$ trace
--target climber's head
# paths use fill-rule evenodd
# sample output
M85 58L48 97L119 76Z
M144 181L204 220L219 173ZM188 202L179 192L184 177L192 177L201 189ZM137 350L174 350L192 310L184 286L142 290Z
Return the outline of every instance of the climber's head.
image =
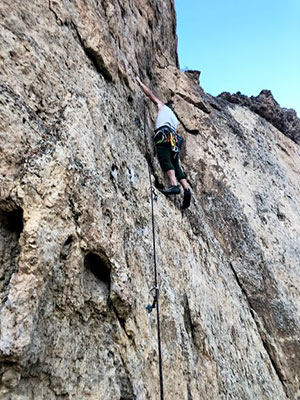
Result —
M173 109L174 103L172 99L168 99L166 103L164 104L167 106L171 109L173 110L171 111L175 111Z

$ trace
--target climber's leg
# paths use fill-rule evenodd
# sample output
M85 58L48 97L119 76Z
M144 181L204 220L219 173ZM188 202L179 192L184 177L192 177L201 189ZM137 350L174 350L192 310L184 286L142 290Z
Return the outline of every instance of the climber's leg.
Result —
M170 183L170 188L162 190L162 193L166 195L167 196L173 194L179 194L180 192L180 188L179 188L175 173L175 169L171 159L171 155L170 146L167 142L167 144L160 144L156 146L158 159L163 172L167 173Z
M185 175L180 165L179 156L179 154L173 153L171 157L172 164L174 165L176 177L182 186L184 190L184 197L182 207L182 209L188 208L190 204L191 198L191 192Z

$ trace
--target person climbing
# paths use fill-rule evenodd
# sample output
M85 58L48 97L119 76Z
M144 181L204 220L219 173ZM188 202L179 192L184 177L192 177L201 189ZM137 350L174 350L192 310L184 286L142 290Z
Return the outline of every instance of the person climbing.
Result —
M183 139L176 134L176 129L179 123L177 118L172 109L155 96L151 90L137 77L136 78L139 85L148 98L157 106L158 112L155 126L154 141L156 146L158 159L163 172L167 173L170 184L170 188L162 190L162 193L167 196L180 194L180 187L178 184L179 181L184 190L184 195L182 209L185 209L189 207L191 199L191 192L188 185L186 177L180 165L179 159L179 155Z

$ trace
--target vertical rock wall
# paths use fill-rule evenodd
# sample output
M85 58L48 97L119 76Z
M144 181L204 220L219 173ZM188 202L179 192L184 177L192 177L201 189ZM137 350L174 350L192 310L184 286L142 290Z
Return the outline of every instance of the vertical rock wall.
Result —
M206 95L197 83L197 73L179 72L176 48L176 25L173 1L130 0L126 2L85 0L3 2L1 2L0 97L0 288L0 351L0 399L99 399L104 400L159 399L159 389L155 314L146 314L145 307L152 300L153 274L153 255L148 173L148 163L157 188L166 183L153 152L151 131L156 109L145 100L133 77L139 74L163 100L172 99L186 142L181 161L193 188L193 205L185 212L180 211L180 199L166 199L159 193L155 208L160 293L165 399L297 399L299 395L299 253L300 215L299 146L267 121L245 107Z

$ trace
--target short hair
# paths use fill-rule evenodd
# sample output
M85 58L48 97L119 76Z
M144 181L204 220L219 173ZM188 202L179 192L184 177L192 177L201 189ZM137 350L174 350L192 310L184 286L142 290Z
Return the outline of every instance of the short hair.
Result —
M168 99L166 103L164 104L173 110L173 107L174 103L172 99Z

